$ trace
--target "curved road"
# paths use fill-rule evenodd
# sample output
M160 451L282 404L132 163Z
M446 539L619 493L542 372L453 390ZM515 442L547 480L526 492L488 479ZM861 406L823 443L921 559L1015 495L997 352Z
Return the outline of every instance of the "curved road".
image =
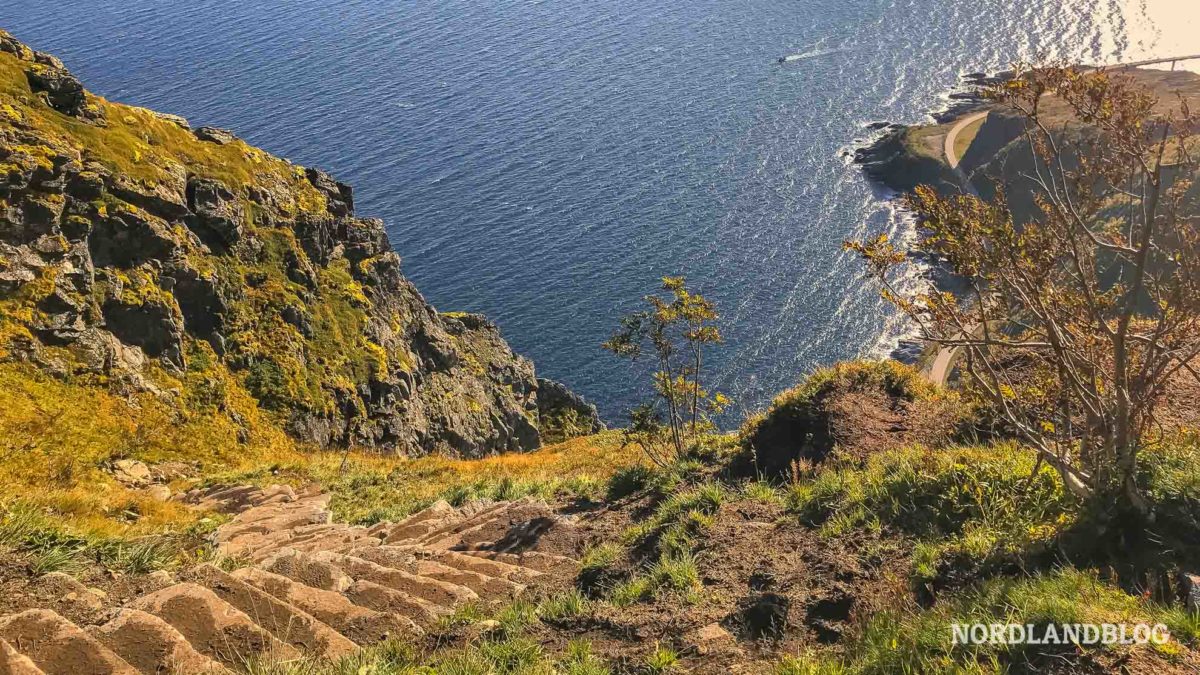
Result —
M960 158L955 151L956 144L959 134L971 124L985 118L989 113L988 109L959 119L947 134L944 144L944 151L947 162L957 175L964 190L972 194L976 194L974 189L965 173L959 167ZM927 379L938 385L945 385L949 375L951 365L958 348L942 346L938 351L926 374Z
M966 176L958 168L961 158L956 155L955 150L956 143L959 135L963 130L975 122L984 118L989 114L990 110L985 110L972 114L958 120L947 135L944 144L944 152L948 163L952 169L954 169L965 182Z
M977 194L966 175L959 167L960 158L954 150L959 134L968 126L976 121L986 117L989 111L984 110L959 119L947 134L944 144L944 153L948 164L959 178L964 190L972 194ZM925 377L935 384L944 385L949 375L951 363L958 348L941 346ZM1110 66L1112 68L1127 68L1170 63L1173 71L1178 61L1200 60L1200 55L1187 55L1154 59Z

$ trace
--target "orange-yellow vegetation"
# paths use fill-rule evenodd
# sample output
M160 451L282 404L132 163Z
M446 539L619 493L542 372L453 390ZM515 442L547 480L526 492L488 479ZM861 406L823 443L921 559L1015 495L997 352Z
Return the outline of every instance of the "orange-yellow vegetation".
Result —
M584 490L640 459L635 449L623 448L618 432L580 438L532 452L468 460L439 456L409 458L352 451L344 457L338 452L318 451L299 445L283 433L221 365L189 374L177 386L192 398L184 407L175 406L150 393L119 397L109 388L58 379L24 363L0 363L0 512L20 506L34 508L69 531L85 536L125 538L186 528L205 516L178 504L157 502L140 491L123 488L106 469L115 459L130 458L151 463L178 461L194 464L196 477L205 482L230 481L303 484L319 482L335 493L335 507L344 518L361 521L402 515L441 496L457 501L476 496L504 497L525 494L548 494L560 489ZM177 481L170 486L178 491L191 485L188 481ZM214 414L217 408L237 414Z

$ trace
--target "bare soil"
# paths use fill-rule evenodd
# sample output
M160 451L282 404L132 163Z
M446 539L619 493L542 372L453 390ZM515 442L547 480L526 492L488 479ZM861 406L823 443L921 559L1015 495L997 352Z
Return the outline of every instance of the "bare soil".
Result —
M632 669L660 645L668 645L682 655L681 666L692 673L760 672L782 654L796 653L809 645L835 642L855 623L882 608L910 602L905 580L909 564L905 547L890 543L878 535L860 532L836 539L826 539L787 516L779 506L744 500L724 504L715 516L715 526L699 535L697 557L702 587L699 593L687 597L673 592L660 593L655 598L623 608L603 607L590 616L560 622L543 631L543 639L553 645L581 637L590 640L596 653ZM649 514L645 498L622 501L598 513L584 525L589 539L615 540L625 528ZM628 559L599 584L610 586L638 572L643 561ZM734 638L728 643L711 643L696 639L695 632L716 623Z

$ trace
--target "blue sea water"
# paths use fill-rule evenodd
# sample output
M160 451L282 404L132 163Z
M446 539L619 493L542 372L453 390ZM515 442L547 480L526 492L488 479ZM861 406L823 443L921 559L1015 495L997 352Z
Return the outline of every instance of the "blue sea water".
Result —
M597 402L611 420L640 398L629 368L602 351L598 345L664 274L681 274L719 303L727 344L712 356L714 384L737 400L738 412L754 409L818 364L886 352L904 327L885 310L854 259L840 250L842 240L883 229L903 235L911 226L843 154L868 138L870 121L920 122L940 106L965 72L1002 69L1015 60L1057 56L1097 63L1199 51L1196 11L1175 0L319 0L6 0L0 7L0 26L37 48L57 54L94 91L115 100L184 115L196 124L221 126L300 164L322 167L355 186L359 214L382 217L407 273L438 309L482 312L495 319L514 348L535 360L540 374L564 381Z

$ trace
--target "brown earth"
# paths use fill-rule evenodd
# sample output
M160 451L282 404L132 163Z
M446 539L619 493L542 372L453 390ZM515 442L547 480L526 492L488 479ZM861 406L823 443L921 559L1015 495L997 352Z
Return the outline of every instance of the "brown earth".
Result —
M669 592L624 608L603 606L589 616L553 623L552 630L542 629L538 636L557 648L578 637L591 641L595 652L619 665L640 663L659 645L668 645L680 653L682 669L695 673L762 672L770 669L781 654L795 653L810 645L833 642L854 623L881 608L907 602L907 552L878 534L859 532L829 540L785 514L783 507L743 499L724 504L714 516L714 526L698 536L697 560L702 587L692 598ZM627 528L648 516L651 504L645 497L634 497L601 509L586 519L586 536L592 541L613 541ZM648 561L635 554L602 577L580 581L598 595L639 571Z
M957 398L936 396L922 397L907 396L873 385L862 386L846 379L836 379L808 400L778 400L763 418L748 430L747 439L754 452L754 472L772 476L787 476L796 472L796 461L818 463L835 450L842 456L863 459L883 450L917 444L935 447L949 440L959 428L964 416L964 406Z

